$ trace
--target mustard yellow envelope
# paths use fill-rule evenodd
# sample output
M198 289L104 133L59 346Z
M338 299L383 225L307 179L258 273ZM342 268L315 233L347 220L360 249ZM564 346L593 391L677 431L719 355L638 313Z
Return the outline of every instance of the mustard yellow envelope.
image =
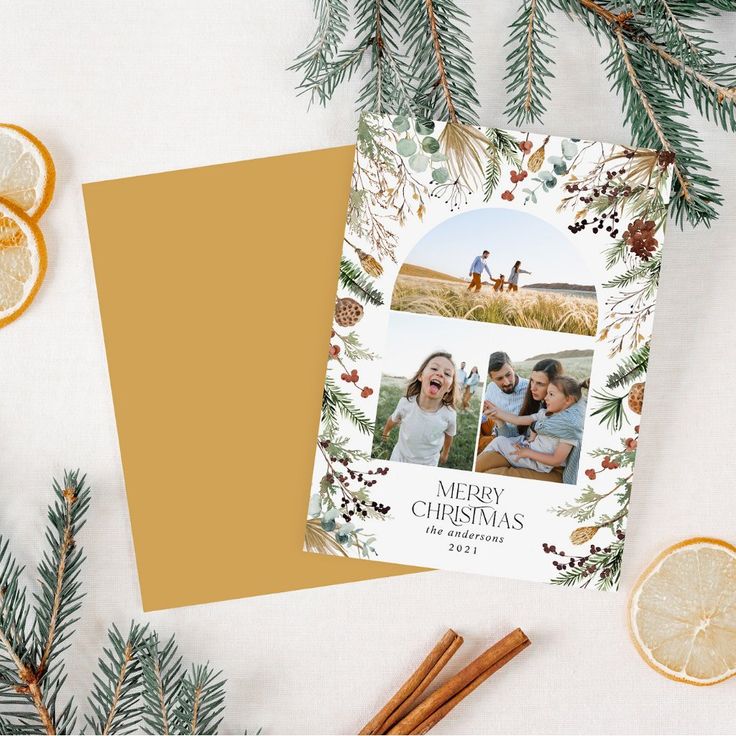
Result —
M353 146L89 184L83 188L144 609L149 610L416 572L419 568L302 553L304 525L352 164Z

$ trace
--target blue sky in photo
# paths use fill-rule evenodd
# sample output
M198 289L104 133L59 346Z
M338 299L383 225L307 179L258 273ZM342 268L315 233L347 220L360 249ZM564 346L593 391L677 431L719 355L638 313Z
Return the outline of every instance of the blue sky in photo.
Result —
M532 272L531 276L522 274L518 284L562 282L584 285L593 284L592 276L566 234L547 222L531 214L510 209L484 208L458 214L443 222L420 239L408 256L405 262L439 271L457 277L467 279L472 260L485 249L491 251L487 262L494 277L503 274L508 277L515 260L522 260L522 268Z

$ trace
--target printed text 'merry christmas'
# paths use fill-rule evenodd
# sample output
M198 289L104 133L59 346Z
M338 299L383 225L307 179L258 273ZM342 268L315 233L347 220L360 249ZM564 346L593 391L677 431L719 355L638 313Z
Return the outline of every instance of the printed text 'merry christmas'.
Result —
M481 485L458 482L454 482L446 484L440 480L438 484L437 497L450 498L463 501L470 501L475 500L481 503L499 505L501 496L505 489Z

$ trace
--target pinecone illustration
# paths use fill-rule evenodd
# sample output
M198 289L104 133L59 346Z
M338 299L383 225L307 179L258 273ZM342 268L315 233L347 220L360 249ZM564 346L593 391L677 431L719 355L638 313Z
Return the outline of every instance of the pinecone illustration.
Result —
M335 309L335 320L337 324L343 327L349 327L353 326L359 322L363 315L364 311L363 306L358 302L351 298L347 297L337 299Z
M528 158L527 168L532 172L538 172L545 160L545 148L550 136L548 136L538 149Z
M645 261L649 260L652 254L657 248L658 242L654 235L656 228L655 222L651 220L644 221L643 219L639 218L629 224L623 235L623 239L630 247L630 251Z
M576 529L571 533L570 538L571 544L578 545L584 544L591 540L596 534L600 527L596 526L588 526L586 527L580 527Z
M362 250L353 246L361 265L365 272L374 277L380 277L383 272L383 267L374 257Z
M637 383L632 386L628 396L628 404L630 409L637 414L641 414L643 406L645 383Z

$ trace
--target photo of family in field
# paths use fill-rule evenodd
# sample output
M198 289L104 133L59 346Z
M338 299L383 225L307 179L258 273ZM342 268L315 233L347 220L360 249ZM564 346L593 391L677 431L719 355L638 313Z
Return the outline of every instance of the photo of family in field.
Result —
M392 312L389 323L389 340L385 352L371 457L391 461L472 471L474 464L484 378L487 362L487 351L478 343L477 334L461 325L449 331L441 320L417 317Z
M505 351L495 351L489 357L475 467L477 472L576 485L586 412L586 402L593 355L593 348L565 350L547 354L538 354L524 360L514 361Z
M582 335L596 335L598 313L596 292L591 274L569 238L549 223L529 213L497 208L484 208L460 214L446 220L425 235L413 248L402 265L392 295L392 309L402 311Z

